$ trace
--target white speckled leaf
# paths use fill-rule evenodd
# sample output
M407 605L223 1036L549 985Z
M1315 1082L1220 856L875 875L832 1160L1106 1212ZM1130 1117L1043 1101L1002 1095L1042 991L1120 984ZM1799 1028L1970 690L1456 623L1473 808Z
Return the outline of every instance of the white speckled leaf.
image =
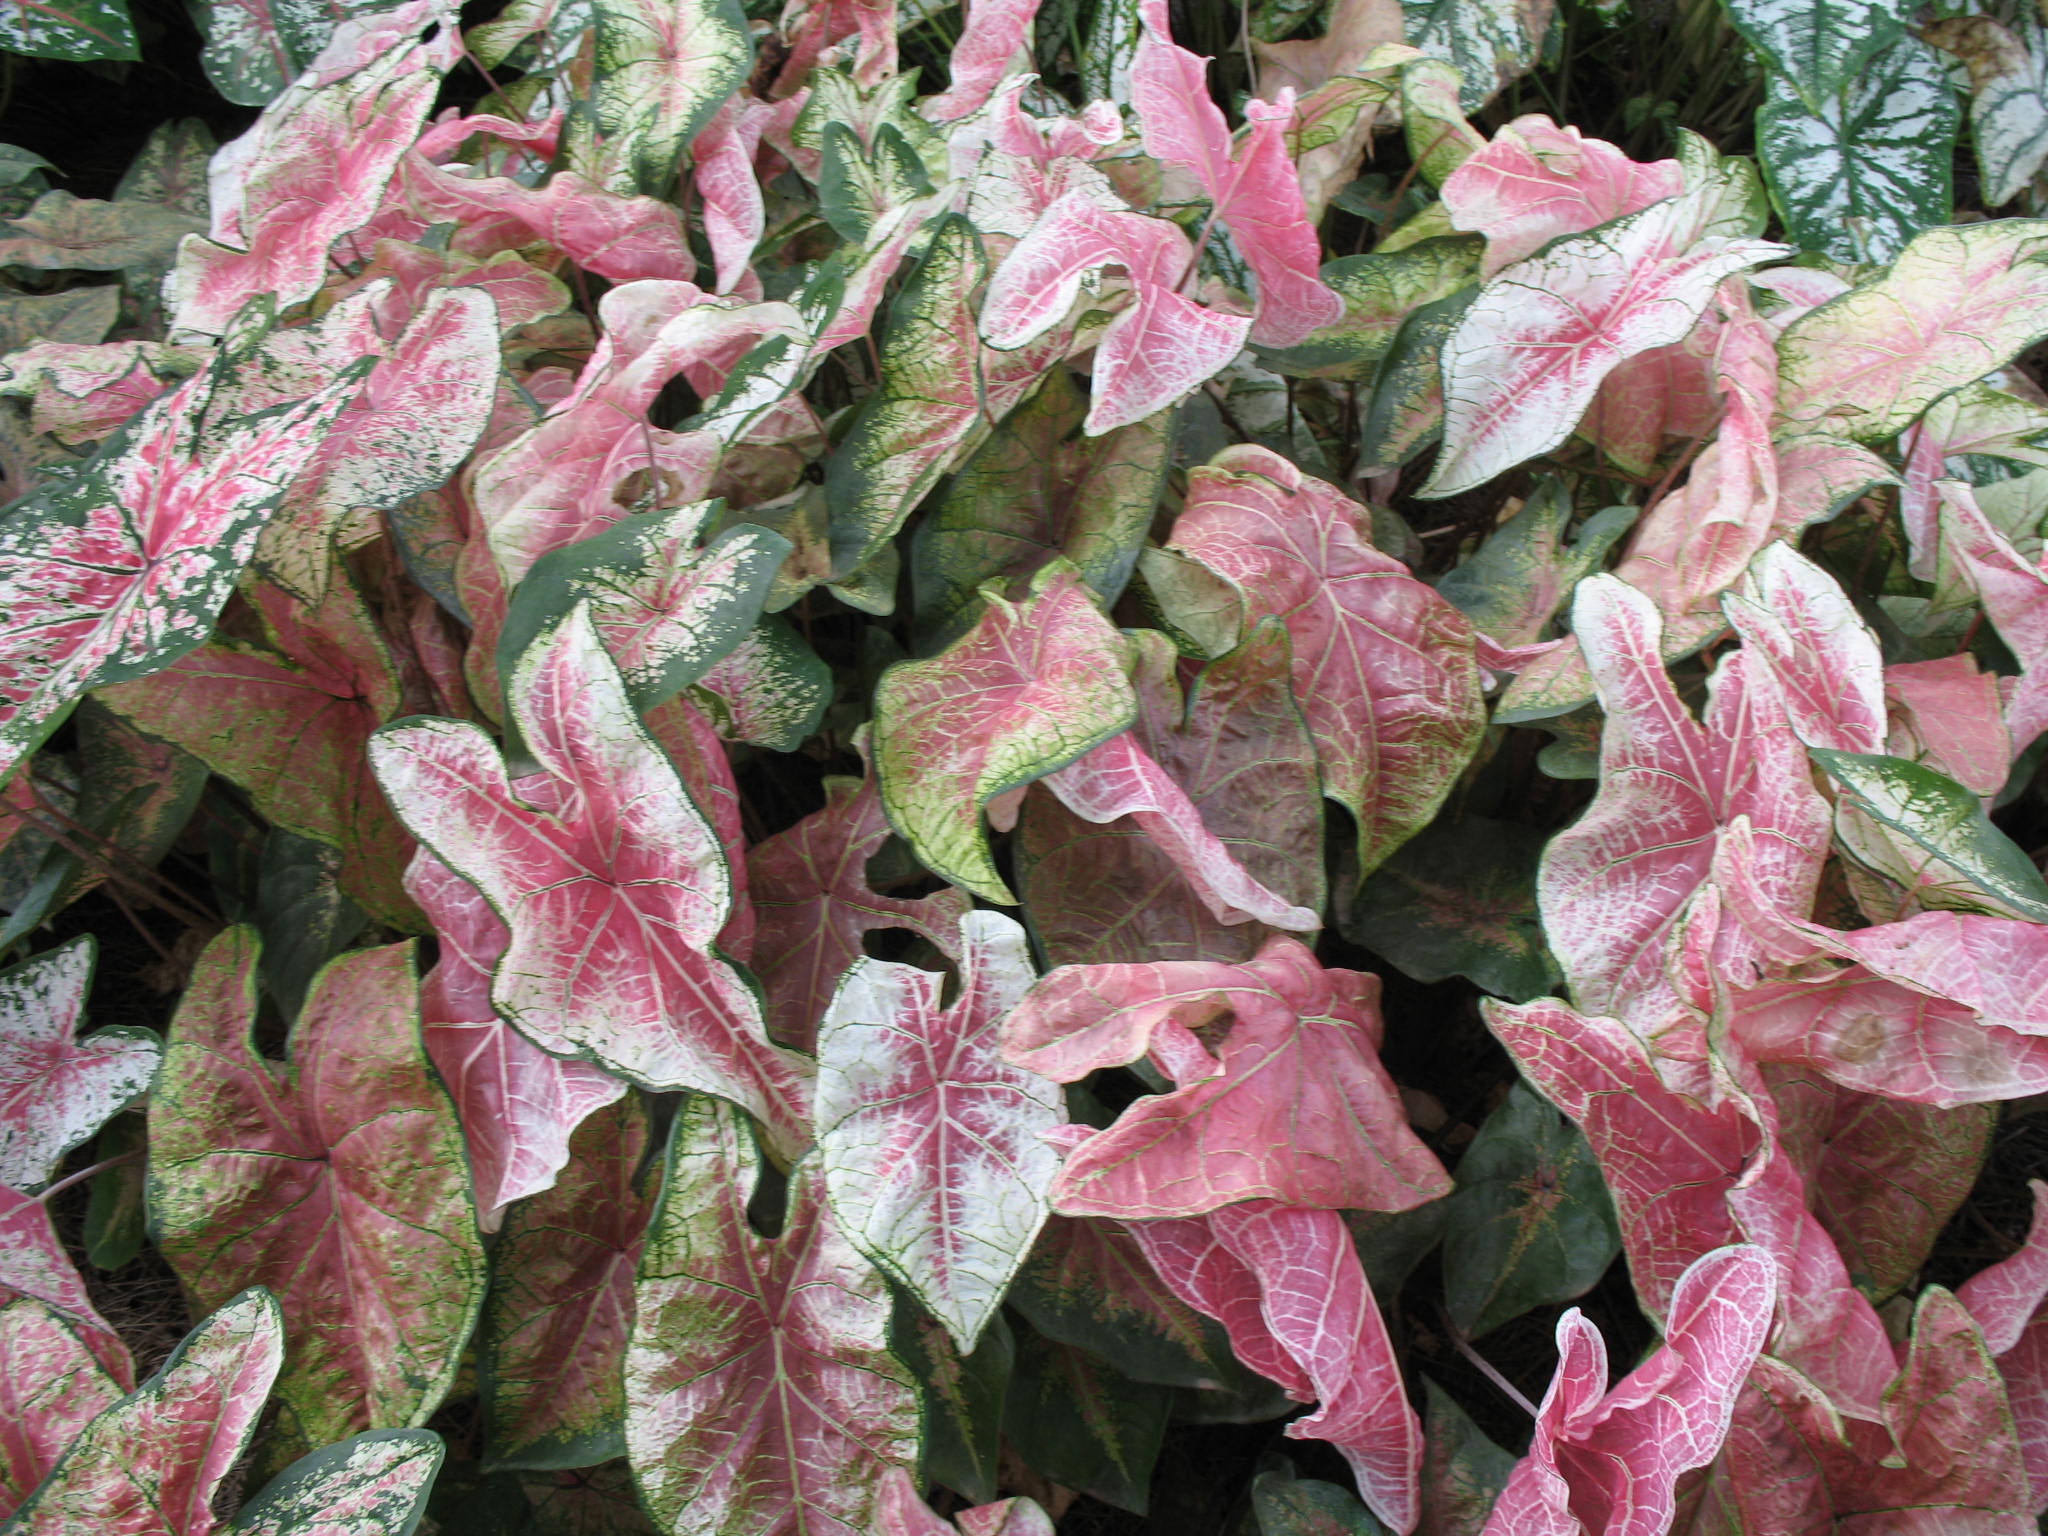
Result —
M312 1452L285 1469L242 1508L224 1536L406 1536L415 1529L444 1454L441 1437L425 1429L368 1432Z
M953 1005L941 1008L944 974L863 957L844 976L820 1029L817 1115L827 1197L847 1237L875 1263L909 1287L966 1351L972 1350L1050 1212L1048 1193L1060 1160L1039 1134L1065 1122L1064 1101L1057 1084L1004 1061L996 1050L996 1027L1034 980L1025 930L1011 918L984 909L961 919L961 991Z
M1950 220L1951 159L1960 115L1939 56L1916 38L1903 38L1860 70L1816 113L1785 78L1771 74L1757 119L1758 155L1788 234L1804 247L1845 262L1890 261L1917 233Z
M1553 11L1553 0L1403 0L1405 41L1455 66L1461 77L1460 100L1465 112L1476 111L1510 82L1529 70L1541 48Z
M79 1039L75 1034L93 969L96 945L86 936L0 973L0 1183L30 1189L49 1181L64 1154L90 1137L128 1101L147 1089L162 1051L155 1032L139 1027L110 1028Z

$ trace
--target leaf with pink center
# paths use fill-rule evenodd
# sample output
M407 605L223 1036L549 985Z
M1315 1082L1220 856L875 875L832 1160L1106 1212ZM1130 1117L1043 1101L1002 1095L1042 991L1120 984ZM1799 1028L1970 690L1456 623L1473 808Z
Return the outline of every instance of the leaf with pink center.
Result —
M147 674L190 652L206 639L266 520L361 380L359 367L307 400L258 415L200 424L209 407L230 395L237 377L225 360L150 407L75 475L13 508L0 529L0 715L0 774L47 736L71 702L89 688Z
M1039 1134L1065 1122L1065 1106L1058 1088L1039 1074L1006 1063L996 1052L995 1026L1023 997L1034 977L1024 930L1010 918L984 910L960 920L960 994L950 1006L941 1007L942 974L863 957L843 977L819 1030L816 1116L826 1192L840 1229L871 1261L910 1289L929 1312L946 1325L963 1352L972 1350L1050 1213L1048 1197L1059 1159Z
M1130 69L1131 102L1141 127L1145 151L1157 159L1190 168L1258 281L1258 311L1250 338L1262 345L1287 347L1342 316L1342 301L1320 281L1321 246L1303 201L1295 166L1285 143L1285 131L1295 116L1293 91L1283 88L1277 103L1254 100L1246 104L1247 133L1235 151L1221 110L1209 93L1206 60L1176 45L1162 29L1146 25Z
M1219 878L1238 883L1256 880L1260 904L1320 911L1324 885L1321 798L1314 747L1292 693L1289 640L1279 618L1262 619L1236 648L1206 664L1185 692L1176 671L1180 660L1171 643L1153 630L1132 633L1140 714L1128 738L1185 797L1188 807L1177 824L1162 827L1159 815L1118 817L1102 825L1074 813L1052 781L1026 799L1015 846L1021 892L1034 939L1054 964L1184 959L1249 960L1267 933L1263 924L1239 921L1238 911L1198 884L1187 858L1213 843L1231 861Z
M874 753L881 800L888 817L926 868L986 900L1015 905L992 860L981 826L982 808L992 800L1066 765L1127 728L1136 712L1136 699L1126 674L1128 643L1098 610L1079 574L1062 560L1040 569L1025 600L1015 604L986 588L987 607L973 629L934 658L892 666L876 685Z
M381 1536L417 1528L446 1451L439 1436L426 1430L367 1432L312 1452L280 1472L240 1509L223 1536L324 1536L342 1532Z
M86 936L0 972L0 1184L31 1190L51 1180L63 1156L89 1138L124 1105L147 1091L162 1051L161 1042L153 1031L127 1025L79 1037L77 1032L94 966L96 943Z
M407 871L406 888L434 926L439 957L420 983L420 1004L425 1047L454 1100L468 1149L480 1225L486 1233L499 1230L507 1206L551 1187L570 1156L570 1136L587 1117L627 1092L626 1084L592 1064L550 1056L497 1016L491 1005L492 975L509 941L509 931L479 891L424 848Z
M231 929L208 948L174 1023L151 1109L148 1200L159 1246L201 1305L213 1305L249 1285L270 1285L283 1308L292 1357L279 1386L286 1440L315 1447L362 1429L421 1424L449 1391L483 1296L486 1271L455 1108L431 1071L420 1036L409 944L347 954L320 972L292 1030L285 1064L266 1059L254 1048L256 943L249 929Z
M1444 345L1444 446L1423 495L1446 496L1474 488L1515 465L1559 446L1570 436L1608 373L1626 358L1680 341L1699 319L1723 278L1790 251L1765 241L1699 236L1715 189L1709 186L1645 208L1596 230L1560 239L1541 252L1504 268L1480 291Z
M1326 483L1302 475L1290 462L1261 447L1239 445L1194 472L1170 544L1228 583L1220 625L1229 646L1267 615L1279 616L1291 636L1294 691L1315 740L1325 793L1351 811L1358 824L1360 878L1433 818L1480 740L1485 716L1473 628L1462 614L1390 556L1373 548L1363 508Z
M95 1309L84 1282L53 1227L45 1205L35 1199L0 1184L0 1307L24 1297L45 1306L80 1338L121 1390L131 1386L135 1377L127 1346Z
M8 1530L24 1536L69 1536L88 1530L108 1536L209 1536L219 1528L211 1504L224 1479L247 1447L285 1354L285 1328L277 1300L259 1287L234 1296L192 1330L155 1375L90 1421L43 1483L16 1512Z
M1886 733L1885 672L1876 640L1837 581L1785 542L1774 542L1757 555L1743 581L1722 597L1722 608L1747 649L1759 654L1778 682L1791 730L1804 744L1847 751L1874 752L1882 748Z
M707 243L713 253L716 290L721 293L738 293L750 283L758 283L748 264L766 228L764 198L752 164L763 133L774 116L774 107L741 94L729 97L691 143L692 186L702 208ZM758 297L758 288L748 296Z
M881 1481L890 1469L915 1465L919 1404L910 1377L885 1347L889 1305L886 1283L853 1248L829 1216L819 1164L801 1163L790 1181L788 1209L777 1238L763 1238L749 1224L747 1206L760 1166L743 1123L729 1106L695 1095L680 1108L671 1137L664 1191L635 1284L635 1316L626 1357L627 1442L642 1499L657 1523L670 1530L745 1530L767 1536L860 1536L872 1528Z
M2035 1179L2030 1185L2034 1199L2034 1217L2026 1242L2014 1253L1979 1272L1958 1289L1956 1297L1982 1331L1986 1349L1998 1359L1998 1368L2007 1389L2031 1493L2027 1512L2037 1516L2048 1507L2048 1316L2040 1308L2048 1295L2048 1186Z
M51 1471L87 1423L122 1397L122 1389L58 1312L33 1298L19 1297L0 1305L0 1520L5 1520Z
M2021 665L2021 673L2006 695L2004 713L2014 749L2025 749L2048 725L2048 577L2036 562L2020 554L1982 510L1972 489L1962 481L1940 480L1932 486L1940 502L1941 548L1955 560L1983 605L1984 612Z
M1925 763L1979 795L1996 795L2009 777L2014 753L2012 736L2005 723L1998 676L1981 670L1968 652L1930 661L1895 663L1884 669L1885 700L1891 721L1883 750L1892 756Z
M675 206L654 198L618 195L569 169L557 172L537 188L506 176L461 175L417 152L406 155L398 174L408 203L419 218L406 226L409 239L424 225L455 223L452 247L459 253L480 258L539 244L559 252L586 270L622 283L640 280L671 280L695 267Z
M1188 1304L1225 1323L1241 1360L1277 1381L1298 1399L1319 1401L1318 1412L1287 1425L1290 1438L1327 1440L1347 1458L1368 1506L1398 1532L1413 1531L1420 1515L1421 1426L1406 1397L1385 1324L1345 1223L1337 1213L1254 1200L1190 1220L1139 1223L1131 1229L1162 1277Z
M1892 982L1932 998L1945 999L1971 1011L1981 1024L2030 1036L2048 1036L2048 927L2038 923L1976 914L1927 911L1901 921L1825 936L1826 947Z
M1483 277L1533 254L1555 237L1587 231L1682 192L1682 172L1677 160L1637 163L1606 141L1584 138L1576 127L1559 127L1543 114L1528 114L1503 126L1444 181L1441 194L1454 229L1483 233L1488 241Z
M308 75L292 85L242 138L222 152L246 169L229 206L214 209L213 239L188 236L165 288L174 328L221 336L247 300L267 293L282 307L311 297L326 275L329 253L337 241L371 223L402 156L418 136L459 43L453 26L443 26L430 42L409 41L382 49L365 68L328 84Z
M1035 18L1042 0L973 0L966 8L965 23L948 56L949 90L925 100L919 108L933 123L954 122L982 108L1021 57L1029 59Z
M732 911L732 883L717 833L686 792L673 764L644 731L586 609L580 606L526 650L508 689L514 719L541 772L514 782L490 737L465 721L423 720L389 727L370 744L379 778L402 818L443 861L479 889L510 930L510 943L495 971L492 1005L533 1042L553 1054L582 1058L656 1090L692 1087L729 1096L763 1121L777 1145L793 1153L808 1142L809 1064L770 1045L756 994L713 948Z
M1599 793L1584 817L1549 842L1537 885L1547 940L1569 978L1577 1004L1587 1012L1612 1014L1645 1031L1665 1028L1676 996L1664 971L1664 948L1694 891L1706 879L1724 826L1745 815L1756 831L1751 876L1762 901L1798 917L1810 911L1827 842L1827 813L1770 673L1745 668L1739 655L1721 663L1704 725L1691 717L1664 669L1660 654L1661 622L1651 601L1614 577L1599 575L1579 584L1573 624L1604 708ZM1735 967L1753 962L1755 945L1731 928L1716 962Z
M1558 1324L1559 1365L1539 1410L1532 1449L1512 1475L1485 1529L1496 1536L1576 1536L1588 1528L1617 1536L1662 1536L1676 1514L1675 1486L1681 1474L1713 1462L1727 1436L1737 1394L1758 1356L1771 1318L1776 1284L1771 1262L1760 1249L1747 1245L1717 1248L1688 1267L1674 1289L1661 1347L1608 1392L1606 1346L1597 1329L1574 1308Z
M560 1179L513 1210L492 1256L493 1283L479 1324L479 1374L486 1427L485 1459L494 1467L565 1468L593 1466L623 1454L624 1394L622 1365L633 1314L633 1277L660 1189L659 1173L648 1168L649 1115L634 1096L592 1113L575 1132Z
M204 366L209 356L204 349L137 340L94 344L44 340L9 354L1 365L0 393L30 397L30 428L67 444L79 444L103 438L161 394Z
M1793 322L1780 341L1783 417L1806 431L1835 431L1867 442L1905 431L1934 401L1994 371L2048 331L2043 299L2048 299L2048 221L2004 220L1924 231L1876 279L1821 305Z
M1192 963L1069 967L1042 980L1003 1024L1003 1053L1012 1061L1063 1082L1147 1055L1179 1088L1136 1101L1112 1125L1070 1150L1053 1190L1053 1205L1064 1214L1143 1219L1196 1215L1252 1198L1330 1209L1405 1210L1449 1191L1448 1175L1414 1136L1376 1053L1381 1035L1377 977L1320 967L1297 940L1275 936L1249 964ZM1214 1056L1193 1030L1223 1023L1233 1020Z

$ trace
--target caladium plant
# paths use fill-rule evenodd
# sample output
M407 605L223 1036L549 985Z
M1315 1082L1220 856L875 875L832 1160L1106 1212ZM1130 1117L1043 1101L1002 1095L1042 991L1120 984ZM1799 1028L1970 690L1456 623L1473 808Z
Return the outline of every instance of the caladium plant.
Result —
M205 3L203 72L250 113L155 131L118 184L42 133L58 64L9 63L26 142L0 149L0 670L0 1531L355 1536L963 1536L2024 1531L2048 1502L2048 1234L2025 1220L2048 1081L2048 377L2048 33L2011 7L1754 0L1649 5L1357 0L791 0ZM0 6L0 48L57 61L155 49L114 0Z

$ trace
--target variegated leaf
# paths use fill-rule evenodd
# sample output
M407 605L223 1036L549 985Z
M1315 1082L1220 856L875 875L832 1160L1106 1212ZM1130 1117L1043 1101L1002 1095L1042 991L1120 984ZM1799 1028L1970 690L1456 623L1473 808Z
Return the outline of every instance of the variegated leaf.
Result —
M752 57L752 41L736 0L688 0L663 6L647 0L596 0L595 113L607 139L601 155L612 187L664 197L670 191L681 153L745 76Z

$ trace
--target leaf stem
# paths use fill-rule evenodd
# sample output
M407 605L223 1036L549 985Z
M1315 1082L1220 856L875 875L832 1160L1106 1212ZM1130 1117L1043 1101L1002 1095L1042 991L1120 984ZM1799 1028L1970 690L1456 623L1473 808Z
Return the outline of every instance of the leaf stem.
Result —
M1498 1390L1533 1419L1538 1415L1538 1408L1511 1382L1503 1375L1473 1347L1454 1323L1445 1307L1440 1302L1436 1309L1442 1325L1457 1351Z

